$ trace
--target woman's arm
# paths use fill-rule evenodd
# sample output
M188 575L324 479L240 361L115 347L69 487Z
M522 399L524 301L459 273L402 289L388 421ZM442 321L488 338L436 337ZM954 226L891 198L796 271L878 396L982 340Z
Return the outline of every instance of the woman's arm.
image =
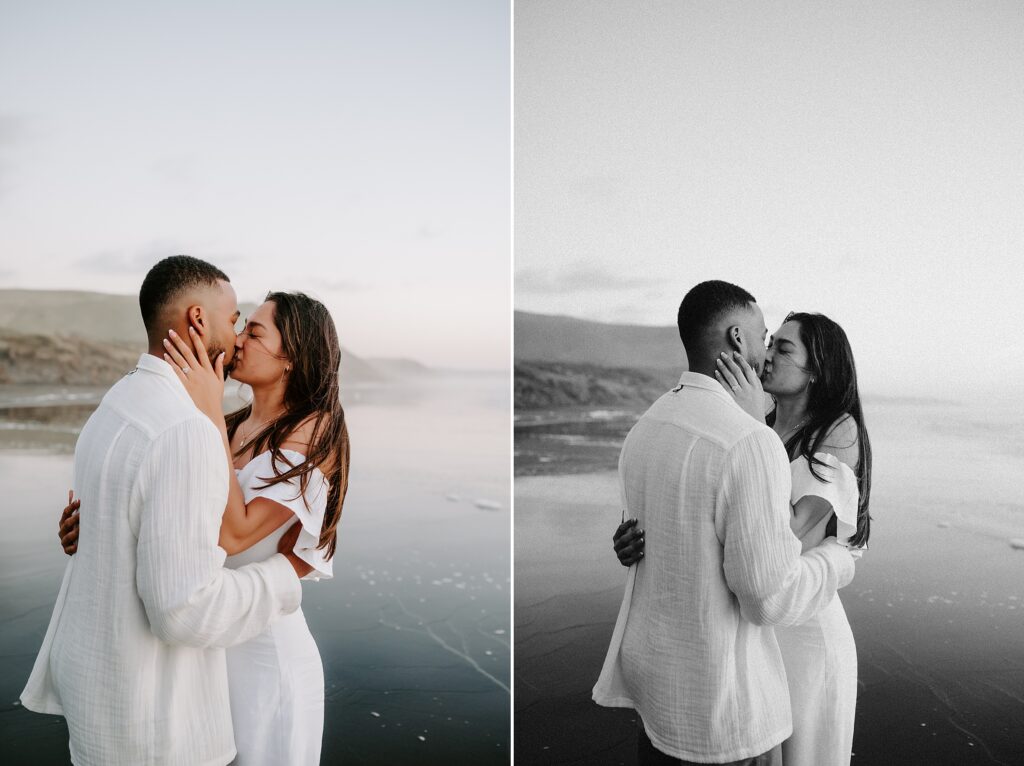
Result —
M826 537L825 530L832 514L832 505L826 499L813 495L804 495L792 508L790 524L791 529L801 543L801 553L805 552L819 544Z
M253 499L249 504L245 503L242 489L234 469L234 463L223 414L219 413L214 421L221 433L222 441L229 468L229 487L228 498L220 527L219 544L229 555L235 555L251 547L294 517L293 512L288 508L269 499L258 497Z
M233 468L233 460L225 426L221 429L222 439L232 469L230 477L229 496L220 531L220 544L231 556L249 548L294 517L294 512L287 507L268 498L256 497L246 505L241 487ZM312 429L312 419L307 419L288 436L280 448L306 454ZM221 414L220 423L225 422Z
M293 512L285 506L268 499L259 497L253 499L248 505L242 504L233 508L230 501L225 511L224 519L220 528L219 545L230 555L235 555L251 547L290 520L295 518ZM233 482L237 487L237 480L233 478Z

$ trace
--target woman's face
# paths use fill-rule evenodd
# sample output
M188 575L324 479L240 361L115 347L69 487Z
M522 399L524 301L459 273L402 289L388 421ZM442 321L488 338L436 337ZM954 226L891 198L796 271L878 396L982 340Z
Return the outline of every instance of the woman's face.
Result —
M231 371L231 378L250 385L267 385L275 383L282 379L289 363L283 356L283 346L281 334L274 321L275 305L272 301L266 301L247 318L245 327L235 338L235 354Z
M800 327L797 321L784 322L770 339L765 359L764 373L762 379L763 388L767 393L777 396L797 395L804 391L810 383L810 373L806 372L809 361L808 351L800 338Z

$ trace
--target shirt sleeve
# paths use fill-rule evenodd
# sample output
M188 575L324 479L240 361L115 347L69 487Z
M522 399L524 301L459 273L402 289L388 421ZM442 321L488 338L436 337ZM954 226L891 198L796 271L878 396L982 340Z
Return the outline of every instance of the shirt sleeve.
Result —
M228 467L220 436L211 422L203 416L183 422L156 438L145 458L139 480L141 507L138 538L136 584L154 635L166 642L201 647L225 647L243 642L262 632L274 620L297 609L301 600L301 586L289 561L279 553L267 560L233 570L224 568L225 551L218 546L219 529L227 498Z
M829 603L837 591L852 579L854 572L853 559L844 547L831 540L800 556L800 544L789 527L790 471L784 450L775 435L766 429L758 429L732 447L728 454L722 482L722 512L724 516L724 571L727 584L739 601L741 612L745 618L758 625L789 625L804 622Z

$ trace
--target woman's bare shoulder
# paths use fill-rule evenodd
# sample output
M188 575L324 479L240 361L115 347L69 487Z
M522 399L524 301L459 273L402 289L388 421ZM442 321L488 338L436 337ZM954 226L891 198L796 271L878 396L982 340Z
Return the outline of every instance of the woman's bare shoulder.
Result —
M859 459L859 432L856 421L850 414L844 414L830 426L820 447L821 451L831 454L851 468L855 468Z
M316 423L316 415L314 414L305 419L292 431L281 445L282 449L294 450L308 457L311 450L311 446L314 436L314 430ZM330 474L334 459L334 455L329 455L326 460L317 466L325 475Z
M311 415L305 419L292 431L288 435L282 443L280 448L285 449L293 450L307 456L310 444L312 440L315 421L315 416Z
M846 413L831 424L827 432L823 444L834 448L845 449L858 446L859 430L857 424L852 415Z

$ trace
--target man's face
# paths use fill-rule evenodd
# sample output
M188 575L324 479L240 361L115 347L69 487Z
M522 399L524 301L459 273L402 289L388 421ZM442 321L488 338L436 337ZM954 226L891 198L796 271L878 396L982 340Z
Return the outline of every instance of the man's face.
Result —
M235 352L235 327L240 315L237 303L237 296L231 284L219 279L212 293L212 298L207 305L208 311L207 317L208 323L203 340L212 364L221 352L225 352L224 361L225 372L229 371Z
M750 305L749 311L742 312L738 325L744 347L743 352L745 359L759 376L762 372L765 360L766 350L767 329L761 309L755 303Z

